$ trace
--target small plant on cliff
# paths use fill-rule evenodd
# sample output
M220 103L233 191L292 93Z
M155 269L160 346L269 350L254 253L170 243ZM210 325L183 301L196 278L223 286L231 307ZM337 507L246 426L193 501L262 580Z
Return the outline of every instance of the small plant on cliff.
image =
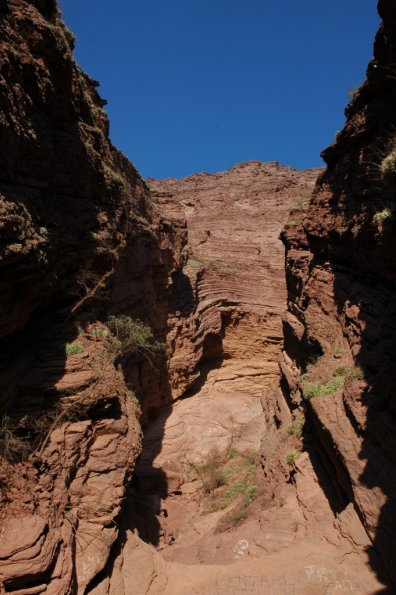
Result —
M120 174L114 170L109 166L105 164L104 163L103 168L107 181L108 179L111 183L120 188L124 186L125 184L124 180Z
M56 23L51 25L51 28L56 40L56 47L61 53L65 53L73 50L75 42L75 38L73 34L61 19L58 19Z
M380 171L384 180L394 182L396 179L396 146L394 143L391 150L383 159L380 164Z
M346 377L347 381L355 381L364 380L365 376L365 372L364 371L361 367L357 366L353 368L350 368L347 372Z
M347 372L347 368L343 366L336 368L333 373L333 377L341 376L345 376L345 375Z
M198 476L202 484L202 488L207 495L217 488L226 484L227 482L228 474L227 469L223 468L221 461L216 458L211 458L202 464L194 466L194 469Z
M344 376L338 375L327 381L320 383L320 382L311 380L309 373L306 373L301 376L301 385L303 390L304 398L309 399L319 396L326 396L332 394L336 392L342 388L344 384Z
M392 211L388 208L384 208L383 210L376 212L373 216L372 221L374 225L381 225L385 220L389 219L392 215Z
M287 454L286 459L287 463L291 465L294 465L300 454L298 451L294 450Z
M296 438L300 438L302 435L303 429L305 422L305 418L303 414L301 414L296 417L291 424L288 431L289 434L296 437Z
M72 355L84 352L84 348L82 344L80 343L66 343L65 346L65 354L68 355Z
M115 337L106 340L107 347L115 356L122 355L135 355L143 357L153 366L153 359L158 353L166 351L166 345L156 340L150 327L146 324L138 320L135 320L128 316L121 315L119 316L110 316L106 325Z
M248 508L260 494L260 487L256 485L258 461L258 456L249 451L240 454L235 451L235 456L230 457L229 450L222 454L213 452L211 458L199 465L193 465L194 470L202 484L203 492L203 513L211 513L229 509L219 520L214 532L222 532L238 525L246 519Z
M247 518L247 506L244 501L241 501L236 504L232 510L227 513L220 519L215 528L215 533L224 532L238 526L244 522Z

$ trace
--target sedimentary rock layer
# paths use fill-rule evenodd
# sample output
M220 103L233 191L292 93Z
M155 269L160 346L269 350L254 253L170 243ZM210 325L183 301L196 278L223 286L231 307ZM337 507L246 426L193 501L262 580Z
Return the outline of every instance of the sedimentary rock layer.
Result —
M140 409L130 390L150 391L151 401L167 399L160 374L153 374L145 358L134 357L118 361L128 373L123 376L106 341L108 331L99 321L111 314L126 314L146 320L158 334L165 336L167 313L167 290L171 274L177 268L185 233L183 221L170 221L155 212L148 189L133 166L109 141L104 103L95 88L99 85L80 70L72 57L73 37L64 25L54 0L13 0L0 2L0 135L2 150L0 169L0 347L1 357L0 380L0 584L9 593L82 593L106 563L118 530L116 521L140 446ZM165 369L163 354L155 363L158 369Z
M287 250L288 312L285 322L286 351L283 370L295 403L299 402L298 370L306 371L301 386L310 400L306 401L331 475L345 502L352 501L373 543L372 560L378 551L395 582L396 531L395 434L396 427L394 387L395 381L395 285L396 279L395 170L394 166L396 118L396 78L393 70L396 60L396 10L394 2L383 0L378 3L383 23L376 37L373 58L368 67L366 81L355 94L346 110L347 122L333 144L322 153L328 165L315 190L314 198L283 235Z
M170 315L168 340L171 348L169 371L173 399L183 394L201 374L200 363L217 360L249 360L252 367L256 361L257 373L269 383L278 375L277 361L282 341L281 315L285 307L286 299L283 253L279 235L292 207L303 208L310 195L319 170L297 171L274 162L266 163L252 161L236 165L228 171L212 175L196 174L181 180L148 180L149 185L162 209L169 209L172 214L177 207L184 212L188 227L188 244L184 250L185 268L173 278L174 298ZM240 377L245 365L240 365Z

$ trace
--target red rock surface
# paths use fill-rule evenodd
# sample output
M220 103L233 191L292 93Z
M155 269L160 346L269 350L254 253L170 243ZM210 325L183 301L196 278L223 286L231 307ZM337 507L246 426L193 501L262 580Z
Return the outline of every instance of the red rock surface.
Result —
M248 162L216 175L198 174L182 180L143 181L135 169L108 141L108 124L96 83L80 71L72 56L72 36L62 24L54 0L11 0L0 3L0 135L5 152L0 167L1 244L0 249L0 349L3 363L0 372L0 591L24 595L36 593L149 594L228 593L235 592L325 594L343 592L376 593L393 588L377 557L378 551L394 579L395 526L393 353L394 349L394 189L381 173L381 161L394 147L394 44L396 13L390 0L378 3L384 20L366 82L348 107L346 128L324 155L329 165L308 205L317 171L300 172L272 163ZM160 354L151 364L138 355L113 360L103 322L111 313L144 319L169 347L169 362ZM217 455L229 467L226 483L207 491L199 466ZM345 375L344 388L307 400L302 397L302 384L321 385ZM140 396L145 426L144 447L133 483L131 479L141 447L140 408L130 389ZM244 501L244 516L220 532L215 528ZM287 288L279 232L288 219L285 232ZM28 452L6 450L28 436ZM219 510L206 507L228 497ZM10 423L19 423L19 430L10 436ZM190 243L184 249L187 219ZM308 367L309 379L299 374ZM281 324L287 297L288 311Z
M178 265L185 234L184 222L171 222L154 211L148 189L133 166L108 140L108 120L94 82L78 68L72 55L73 38L60 19L54 0L13 0L0 2L0 135L3 151L0 166L0 349L1 357L0 380L0 590L18 593L81 593L105 566L118 532L117 519L140 447L140 408L127 389L150 390L151 402L167 400L167 387L140 356L120 362L129 373L122 376L106 346L104 328L98 320L105 320L109 314L126 314L152 322L154 331L164 336L168 309L167 290L170 275ZM160 370L166 366L162 355L156 364Z
M394 179L382 174L381 163L394 149L396 80L394 75L396 22L396 10L393 2L381 0L378 7L383 23L375 39L374 56L368 67L367 78L346 109L347 123L335 141L323 154L329 167L319 181L313 198L296 226L285 231L284 240L287 249L288 313L285 327L287 356L283 368L294 402L299 403L298 371L307 369L311 380L322 386L334 377L336 369L343 368L344 385L326 395L316 396L303 403L314 425L324 462L345 504L353 503L373 544L370 555L371 563L380 555L394 584L396 580L396 507L395 465L396 461L394 389L395 371L395 287L396 277L395 242L396 238Z
M267 384L278 375L277 360L282 340L281 318L286 302L283 249L278 237L293 205L302 205L309 198L319 170L297 171L274 162L268 163L253 161L236 165L228 171L212 175L198 174L179 180L148 180L149 186L162 209L169 208L173 213L176 207L184 213L188 227L188 244L184 250L186 264L183 273L174 277L173 284L175 297L169 323L168 341L172 350L169 371L173 399L184 393L200 375L199 362L224 358L233 360L249 358L251 367L257 357L256 373L267 379Z
M377 576L379 566L370 558L370 542L352 505L340 498L315 447L313 430L307 423L303 441L299 438L287 403L278 387L279 373L277 362L282 346L281 316L284 308L285 282L282 275L283 255L278 238L279 229L288 216L284 203L295 206L287 224L290 234L297 230L308 203L307 195L317 172L298 172L276 165L255 162L239 165L222 174L193 176L184 180L148 181L159 202L175 213L179 204L185 209L189 233L189 252L186 256L185 277L173 278L173 290L179 291L168 339L174 353L169 369L176 397L198 378L183 399L163 409L145 429L144 446L136 471L139 482L139 496L147 507L141 514L132 505L117 566L94 593L110 593L115 583L122 594L132 587L132 578L123 569L138 562L145 568L137 592L229 592L233 585L242 592L250 584L252 592L331 593L340 590L374 594L384 585ZM245 517L223 531L217 530L224 517L240 507L244 497L240 495L246 467L255 474L250 487L255 493ZM206 493L202 469L208 462L226 470L225 485ZM132 529L137 526L140 537L158 546L167 565L149 549L144 559ZM297 368L285 353L282 368L297 389ZM289 324L303 337L305 327L288 315ZM285 193L279 198L279 184Z

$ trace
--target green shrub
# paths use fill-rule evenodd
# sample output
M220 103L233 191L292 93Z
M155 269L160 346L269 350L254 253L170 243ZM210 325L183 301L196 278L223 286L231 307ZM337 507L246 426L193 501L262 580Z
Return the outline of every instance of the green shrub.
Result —
M108 180L117 187L122 188L120 187L124 187L125 183L123 177L109 166L105 164L104 163L103 168L104 172L107 180Z
M82 344L78 343L66 343L65 346L65 354L67 355L71 355L81 353L84 351L84 347Z
M384 221L392 216L392 211L388 208L384 208L383 210L376 212L373 216L372 220L373 224L378 225L383 223Z
M347 368L345 367L339 367L335 369L333 373L333 377L341 376L345 376L345 375L347 372Z
M309 204L309 199L299 199L296 204L293 210L299 210L297 211L304 210Z
M207 469L204 475L204 489L206 492L210 492L219 487L225 485L227 480L227 476L224 470L213 467L208 469Z
M394 146L388 155L383 158L380 164L380 171L384 179L390 181L394 181L396 178L396 147Z
M257 467L257 463L252 463L243 455L239 455L237 459L228 460L227 466L225 467L219 456L215 456L199 466L194 466L195 470L201 481L204 492L210 500L206 502L204 508L205 512L212 512L222 510L228 507L237 500L243 502L244 506L248 506L255 498L258 491L258 487L254 482Z
M75 37L62 20L58 19L54 24L50 25L52 31L55 37L57 47L60 52L65 53L73 50L75 41Z
M303 428L305 422L305 418L304 415L299 415L294 419L289 428L288 433L291 435L296 436L294 437L299 438L302 436Z
M365 372L362 368L357 366L348 370L346 376L347 380L352 381L364 380L365 376Z
M194 258L188 258L186 265L188 267L192 267L194 268L202 266L204 263L204 259L196 257Z
M219 521L215 529L215 533L223 532L231 529L241 524L247 517L247 505L243 500L230 511L225 514Z
M298 458L300 454L298 451L294 450L287 454L286 459L287 463L293 465L296 461Z
M325 382L321 383L317 381L312 381L310 378L309 373L306 373L301 376L301 384L303 392L305 398L310 399L317 396L326 396L334 393L341 389L344 385L344 376L338 375L331 379Z
M150 364L153 364L153 357L160 352L165 350L166 346L162 343L156 340L150 327L146 324L138 320L135 320L128 316L123 315L119 316L110 316L105 324L115 337L106 339L106 346L115 356L120 355L138 355L148 360Z
M247 485L245 488L243 495L246 504L250 504L254 499L257 493L258 487L259 486L253 485Z
M345 354L345 348L344 348L341 346L337 346L334 351L334 355L339 356Z
M231 459L235 458L238 454L238 451L234 450L236 449L231 448L228 453L228 457Z

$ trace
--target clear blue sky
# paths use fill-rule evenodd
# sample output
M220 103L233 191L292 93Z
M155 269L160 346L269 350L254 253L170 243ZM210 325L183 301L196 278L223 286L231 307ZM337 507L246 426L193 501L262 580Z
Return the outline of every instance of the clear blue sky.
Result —
M64 19L76 36L76 58L84 70L101 82L100 94L109 101L107 108L111 124L111 138L136 166L144 177L181 177L196 172L213 172L227 169L235 163L252 159L273 160L299 168L321 165L320 151L332 142L337 130L343 126L347 92L364 80L366 66L372 55L374 35L379 23L375 0L114 0L59 0Z

